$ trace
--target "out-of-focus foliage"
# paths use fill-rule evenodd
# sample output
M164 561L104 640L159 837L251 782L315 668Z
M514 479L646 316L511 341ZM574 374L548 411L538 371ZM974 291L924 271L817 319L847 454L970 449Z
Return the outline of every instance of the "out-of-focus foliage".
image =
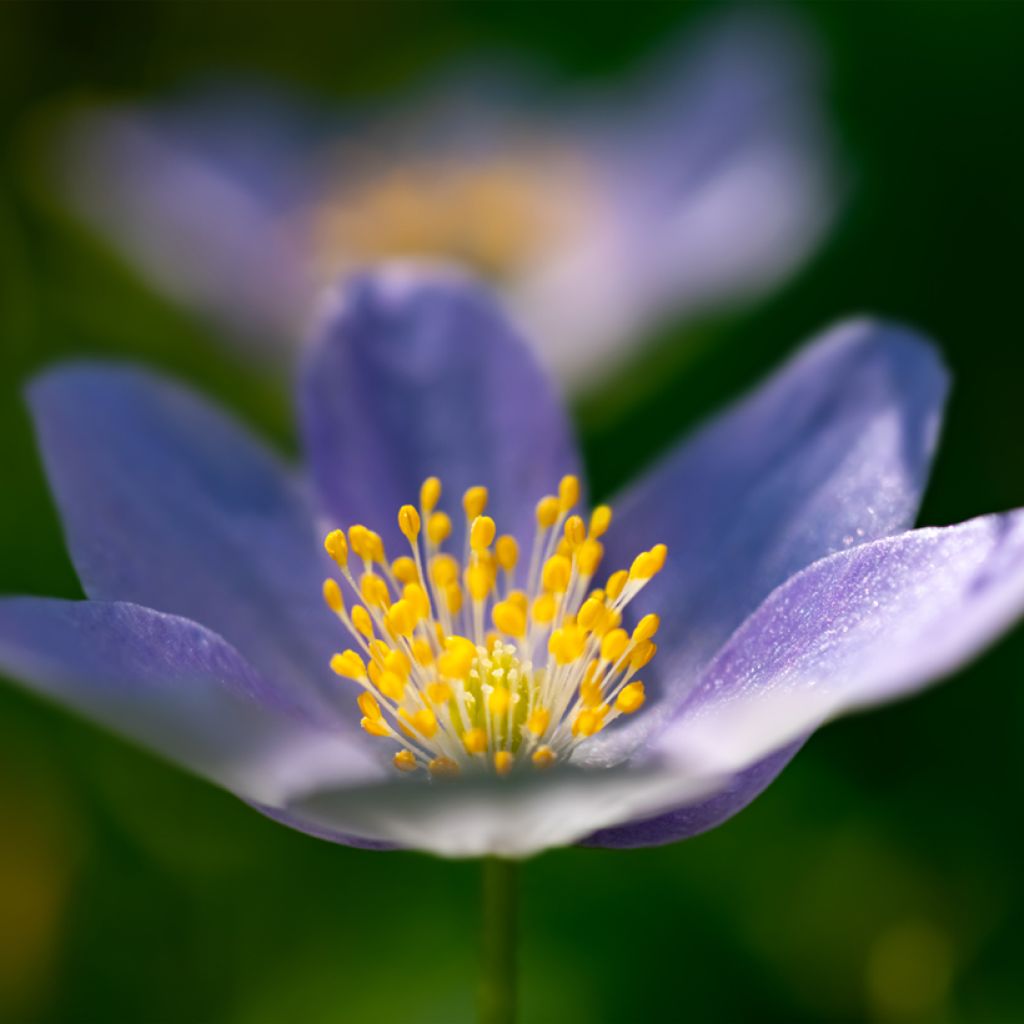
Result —
M525 1020L965 1021L1012 1020L1024 1014L1019 968L1024 930L1021 834L1024 636L1016 635L957 680L920 700L826 729L761 800L723 828L681 846L627 853L575 850L547 854L525 869L522 975ZM275 826L222 794L6 687L0 690L0 1021L122 1020L223 1022L456 1021L470 1018L475 964L475 872L470 865L336 848ZM769 303L665 337L609 391L584 397L576 410L597 491L604 494L696 420L757 376L814 329L841 313L868 309L913 322L941 341L957 382L924 521L953 522L986 510L1024 504L1020 241L1024 234L1024 141L1018 129L1024 93L1024 8L1011 4L800 5L793 10L819 32L833 70L831 105L855 166L853 203L823 256ZM38 135L60 102L87 94L146 96L194 75L227 70L271 75L342 101L394 89L431 67L487 47L521 51L572 78L615 78L655 43L703 13L698 7L654 4L146 4L23 4L0 8L0 429L0 591L77 594L18 395L27 373L58 356L93 355L149 359L215 394L291 450L285 388L230 360L187 315L168 306L62 211L38 163Z

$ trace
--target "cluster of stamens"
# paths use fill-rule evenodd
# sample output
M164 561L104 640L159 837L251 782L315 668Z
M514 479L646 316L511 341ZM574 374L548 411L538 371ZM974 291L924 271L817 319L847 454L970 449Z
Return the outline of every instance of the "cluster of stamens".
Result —
M476 766L505 775L521 764L544 768L566 758L578 743L596 734L621 715L634 714L645 702L644 683L634 676L654 657L658 616L646 614L630 633L621 626L624 608L663 566L667 551L663 544L637 555L630 568L611 573L602 588L591 588L604 552L600 539L611 525L611 509L604 505L594 508L588 525L572 511L580 496L578 479L565 475L556 494L543 497L536 505L536 528L529 562L523 574L516 539L509 535L496 536L495 522L485 514L488 494L485 487L472 487L462 496L467 528L462 563L442 548L453 532L450 517L439 509L441 482L432 476L421 486L419 508L404 504L397 517L412 552L389 562L380 535L359 524L327 534L325 547L360 603L347 608L338 579L328 578L323 585L324 600L349 630L357 646L332 656L331 669L358 685L363 730L401 744L392 761L397 769L409 772L425 769L433 776L453 775Z

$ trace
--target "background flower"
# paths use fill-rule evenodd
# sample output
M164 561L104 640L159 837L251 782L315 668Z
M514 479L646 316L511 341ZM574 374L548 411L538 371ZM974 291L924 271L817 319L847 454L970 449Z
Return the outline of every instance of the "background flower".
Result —
M230 335L280 351L305 331L311 294L341 272L383 257L449 258L464 261L500 282L516 315L549 364L575 385L592 383L622 361L645 334L670 319L759 294L793 271L817 243L835 211L836 179L822 109L822 83L812 41L786 18L764 14L747 18L725 17L667 48L626 82L590 88L577 95L519 70L477 67L415 91L403 104L367 104L341 116L262 87L214 86L156 104L131 104L79 113L57 153L58 174L77 208L170 295L214 315Z

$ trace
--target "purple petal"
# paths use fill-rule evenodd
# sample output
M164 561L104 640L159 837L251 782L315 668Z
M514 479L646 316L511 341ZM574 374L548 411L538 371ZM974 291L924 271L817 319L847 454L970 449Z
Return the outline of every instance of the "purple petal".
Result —
M556 368L578 381L597 376L642 334L667 316L692 315L722 302L753 297L785 279L807 258L832 221L840 193L826 121L815 43L786 18L759 12L755 16L725 17L676 43L652 63L640 80L593 105L589 156L601 183L605 209L586 220L573 249L556 259L524 287L520 305L525 326L542 341Z
M195 395L166 380L139 370L80 364L52 370L33 382L30 398L47 473L61 513L71 554L87 594L95 599L128 601L190 618L215 630L270 678L285 680L313 701L318 690L334 687L327 660L342 640L342 628L322 604L321 583L330 566L316 535L307 501L283 465L240 426Z
M0 668L26 686L250 800L273 804L314 787L376 777L380 770L375 761L309 717L282 687L273 685L222 638L194 622L131 604L22 598L0 599Z
M581 845L623 849L661 845L689 838L716 827L745 807L771 784L803 744L798 742L773 754L730 778L723 788L713 796L696 803L682 806L663 814L598 831L582 841Z
M985 517L951 527L922 529L839 553L815 563L777 589L731 638L703 673L696 688L651 748L679 759L697 752L705 768L743 767L797 739L838 714L898 699L956 670L1010 628L1024 614L1024 510Z
M761 388L706 427L623 495L607 543L609 565L627 564L638 549L663 541L670 551L666 569L636 601L642 611L657 611L665 621L653 670L660 703L592 747L591 756L615 757L642 740L693 686L702 668L731 634L774 588L819 557L908 528L914 521L936 440L948 380L932 348L907 330L872 321L851 321L836 327L804 351Z
M216 319L231 335L281 355L282 345L298 331L313 286L306 276L304 256L280 214L312 185L296 170L309 133L296 107L265 93L250 92L244 95L208 94L149 109L117 108L80 114L69 127L62 141L59 163L66 190L77 209L147 275L158 289Z
M402 503L418 501L420 483L431 474L441 477L454 523L461 522L461 494L473 484L490 488L489 511L501 531L530 536L535 500L555 489L561 474L578 471L578 457L566 415L550 382L541 373L521 341L482 288L452 272L394 266L356 278L335 298L304 367L301 400L306 441L314 477L326 510L340 525L361 522L381 533L387 543L400 542L395 516Z

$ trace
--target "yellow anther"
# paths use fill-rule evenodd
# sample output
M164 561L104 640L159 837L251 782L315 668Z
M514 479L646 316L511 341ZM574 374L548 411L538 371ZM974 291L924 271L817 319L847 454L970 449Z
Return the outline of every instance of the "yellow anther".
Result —
M453 760L446 756L440 756L431 760L428 764L428 769L431 775L435 777L453 777L459 775L460 771L458 764Z
M547 730L551 717L551 713L549 709L542 706L538 706L531 711L527 717L525 724L527 730L536 736L540 736Z
M385 562L385 552L382 539L379 534L371 530L366 530L366 541L367 549L371 561L381 562Z
M565 665L577 660L583 653L586 645L587 635L586 631L574 624L567 624L553 631L549 640L549 650L559 664Z
M511 770L513 766L513 756L509 751L501 750L494 753L494 766L497 774L503 776L508 774Z
M547 768L554 764L556 760L556 755L553 749L548 746L541 746L534 751L531 757L533 764L538 768L542 769Z
M629 579L648 580L658 571L659 566L657 556L649 552L641 552L634 560L629 571Z
M367 664L367 671L370 681L376 686L379 684L383 671L380 665L377 662L373 661Z
M362 658L354 651L349 649L341 653L333 654L330 663L330 667L337 675L354 680L360 680L366 678L366 666Z
M599 541L589 538L582 542L576 553L577 561L581 575L585 577L590 577L594 575L603 557L604 551L603 545Z
M466 573L466 586L474 601L484 601L490 593L494 582L494 578L490 568L482 564L475 564L470 566Z
M398 524L400 530L410 543L414 543L419 535L421 527L421 522L419 513L414 506L407 504L401 507L398 514Z
M430 614L430 605L426 592L420 584L415 582L404 585L402 597L412 605L418 620L428 618Z
M372 639L374 635L374 630L372 620L365 608L360 605L356 605L352 607L351 616L351 620L356 630L361 634L368 639Z
M428 708L423 708L413 713L408 719L411 725L420 733L428 739L434 736L438 727L438 722L436 716L432 710Z
M564 537L572 549L574 550L582 544L586 536L586 531L584 523L581 517L577 515L573 515L566 520L564 528Z
M457 582L452 582L445 585L442 592L447 610L453 615L457 615L460 611L462 606L463 600L462 591Z
M466 731L462 737L464 745L468 753L472 755L483 753L487 748L487 735L485 730L479 727L475 727Z
M637 680L626 685L619 694L615 702L616 709L625 714L631 714L638 710L645 702L645 694L644 685L641 681Z
M563 593L567 588L571 574L571 563L568 558L561 555L554 555L544 564L542 575L542 584L545 589L553 593Z
M450 517L443 510L430 514L427 524L427 535L430 542L434 545L441 545L451 534L452 526Z
M449 554L438 554L432 559L430 569L431 578L437 587L443 587L458 580L459 568L457 560Z
M467 520L471 522L482 514L486 508L488 497L488 489L480 485L468 488L463 497L463 506Z
M405 681L399 674L389 671L383 671L377 682L377 687L383 695L396 702L403 699L405 692Z
M560 481L558 491L558 497L560 512L565 513L575 505L579 499L580 488L579 479L574 475L565 475Z
M555 551L555 553L570 560L573 554L573 547L563 536L558 542Z
M346 567L348 559L348 544L346 540L344 532L340 529L336 529L327 534L324 543L325 549L330 556L338 565L342 570Z
M496 540L495 551L498 563L504 571L511 572L517 565L519 553L518 544L514 537L507 535L502 535Z
M637 625L633 631L632 636L634 643L638 643L650 640L658 631L660 624L660 619L657 614L651 613L644 616Z
M399 582L405 584L418 582L419 576L415 561L410 556L400 556L393 561L391 567L392 573Z
M371 693L364 691L358 696L357 701L359 707L362 712L367 718L376 720L382 718L381 710L378 701Z
M510 705L511 701L509 690L503 686L497 686L492 691L488 697L488 709L491 714L495 716L500 717L506 714Z
M608 710L607 705L601 705L597 707L584 709L577 714L573 722L572 730L574 735L591 736L600 731L604 725L605 716Z
M655 567L654 572L659 572L664 566L667 556L668 550L666 545L659 543L652 548L650 553L653 557Z
M644 641L634 646L629 655L629 662L631 670L637 671L647 665L653 658L657 650L657 645L650 641Z
M602 686L601 681L596 679L592 676L583 680L580 685L580 698L585 708L594 708L600 706L603 699Z
M383 666L387 657L391 651L390 647L383 639L372 639L368 646L370 654L374 661Z
M415 659L418 664L425 667L431 665L434 659L434 652L429 641L424 638L420 637L413 640L412 645L412 651Z
M434 704L442 705L447 703L453 697L453 692L451 688L447 683L441 682L434 682L427 685L426 690L426 694L429 701Z
M393 763L396 769L405 772L412 772L417 770L417 762L414 754L406 748L397 752L393 758Z
M550 529L558 519L559 511L559 502L557 498L549 495L544 497L537 503L535 513L538 526L542 529Z
M416 611L411 602L403 598L392 605L386 613L386 621L391 632L396 635L409 636L415 628L417 621Z
M585 629L592 630L602 616L605 610L603 601L591 595L584 601L579 610L577 617L578 624Z
M365 604L371 607L385 608L390 604L390 594L386 583L383 578L373 573L363 573L360 583L361 595Z
M594 508L591 514L589 532L591 537L596 539L604 535L610 526L612 519L612 510L610 506L606 505L599 505Z
M629 634L624 630L620 628L610 631L603 637L600 650L602 659L613 663L618 661L624 653L629 643Z
M428 514L432 512L440 499L442 488L440 480L435 476L431 476L426 479L421 486L420 491L420 502L423 513Z
M607 598L611 601L616 600L621 594L628 580L629 574L626 570L619 570L611 575L608 580L606 586L606 590Z
M544 625L551 623L555 616L557 609L557 603L554 597L549 594L543 594L536 598L533 603L531 609L531 617L536 623Z
M466 679L476 657L476 649L472 643L459 637L450 637L446 649L437 659L438 671L444 676L455 679Z
M324 580L322 591L324 600L330 610L336 613L341 613L344 609L344 603L341 591L337 582L332 577Z
M386 737L391 735L391 730L387 725L382 718L375 718L363 717L360 723L362 728L367 732L372 735L380 737Z
M348 540L351 550L359 557L363 559L369 559L369 549L367 541L367 536L368 532L365 526L359 524L355 524L349 528Z
M407 680L411 671L411 664L404 652L398 649L394 649L387 652L383 660L384 668L388 671L392 672L400 677L404 680Z
M492 609L492 619L496 628L502 632L514 637L525 637L527 623L525 614L522 608L510 600L497 602Z
M507 596L507 601L520 609L525 615L529 609L529 597L523 590L511 590Z
M470 544L473 551L478 552L486 550L494 540L496 529L494 521L491 517L481 515L473 519L470 531Z

